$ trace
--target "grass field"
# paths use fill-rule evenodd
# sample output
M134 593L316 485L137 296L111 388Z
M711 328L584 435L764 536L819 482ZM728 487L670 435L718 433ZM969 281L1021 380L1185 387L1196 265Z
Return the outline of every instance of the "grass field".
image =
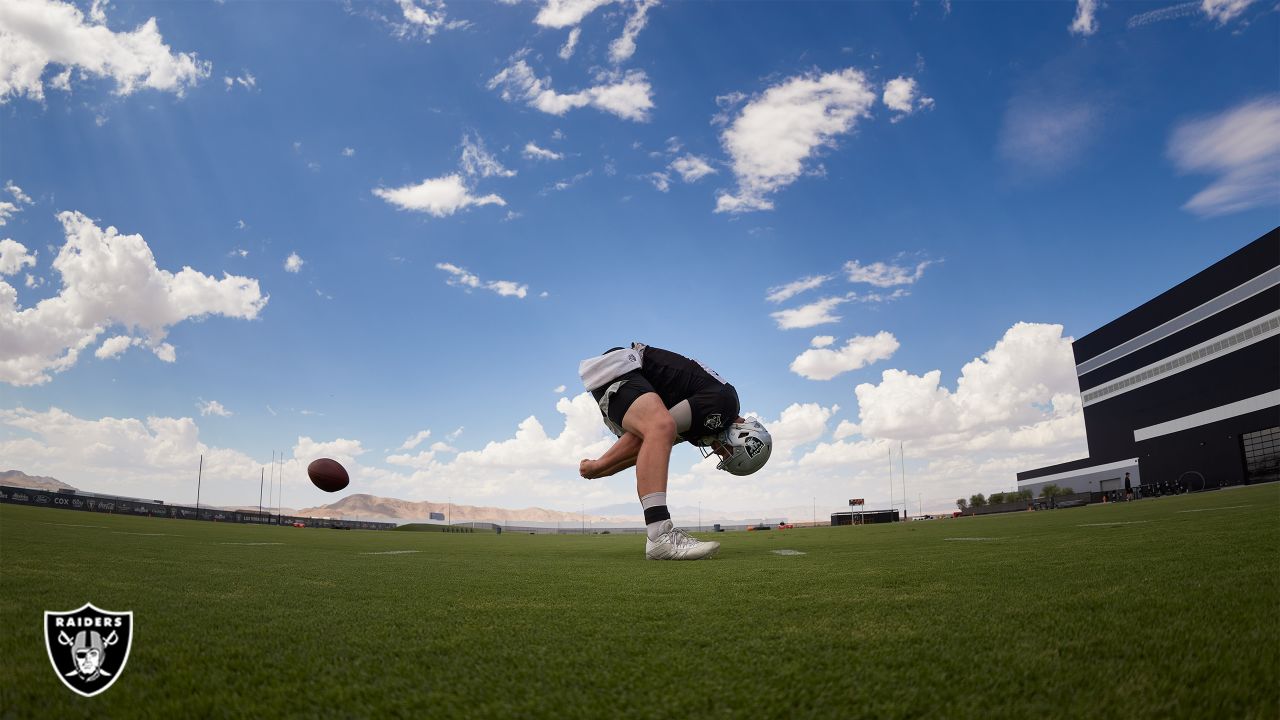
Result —
M707 563L646 562L637 536L550 536L381 532L257 527L0 506L0 714L4 717L446 717L907 717L1280 717L1280 487L1273 485L1076 509L876 526L721 534L721 555ZM128 665L113 688L96 698L84 699L61 687L43 649L43 610L73 610L88 601L109 610L134 610L135 638Z

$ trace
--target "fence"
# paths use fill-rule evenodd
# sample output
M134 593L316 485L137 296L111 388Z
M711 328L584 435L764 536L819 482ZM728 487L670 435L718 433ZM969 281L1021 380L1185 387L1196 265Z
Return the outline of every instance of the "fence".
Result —
M393 529L396 524L366 521L356 521L277 515L265 512L203 508L169 505L162 502L83 494L72 491L56 491L0 486L0 503L135 516L286 526L301 524L306 527L381 530Z

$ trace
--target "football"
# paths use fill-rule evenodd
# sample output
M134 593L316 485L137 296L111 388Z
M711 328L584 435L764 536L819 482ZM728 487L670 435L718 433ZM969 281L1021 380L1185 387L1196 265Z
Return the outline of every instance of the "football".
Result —
M342 465L333 459L321 458L309 463L307 473L314 485L325 492L337 492L348 486L350 478L347 471Z

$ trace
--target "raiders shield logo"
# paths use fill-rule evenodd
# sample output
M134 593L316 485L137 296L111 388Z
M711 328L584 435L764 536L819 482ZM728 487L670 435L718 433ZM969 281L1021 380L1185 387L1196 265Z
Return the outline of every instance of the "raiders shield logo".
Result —
M749 457L753 458L764 449L764 443L758 438L751 436L744 441L744 447Z
M46 646L52 666L61 681L71 690L85 697L91 697L103 692L115 682L126 665L131 647L133 611L117 612L102 610L87 603L78 609L64 612L46 611L44 626Z

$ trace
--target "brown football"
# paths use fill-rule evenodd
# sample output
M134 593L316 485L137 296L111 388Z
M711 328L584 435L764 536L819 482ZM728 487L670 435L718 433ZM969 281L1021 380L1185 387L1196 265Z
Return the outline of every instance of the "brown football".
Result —
M309 463L307 473L314 485L325 492L337 492L347 487L350 479L348 473L344 467L335 460L327 458L321 458Z

